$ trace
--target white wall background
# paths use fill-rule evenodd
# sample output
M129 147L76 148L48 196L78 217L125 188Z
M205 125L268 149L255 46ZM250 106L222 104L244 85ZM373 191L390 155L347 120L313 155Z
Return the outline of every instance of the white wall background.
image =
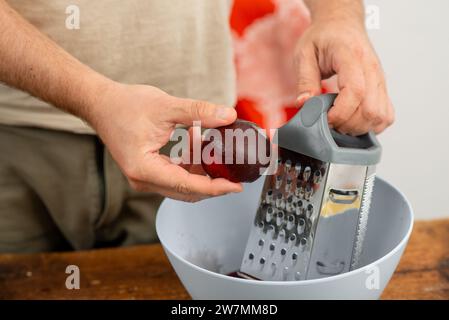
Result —
M382 62L386 74L389 89L396 111L396 124L379 137L384 149L382 162L378 169L378 174L400 188L411 201L414 207L416 219L428 219L442 217L449 218L449 38L449 0L366 0L364 4L378 6L380 19L379 30L371 29L369 33Z

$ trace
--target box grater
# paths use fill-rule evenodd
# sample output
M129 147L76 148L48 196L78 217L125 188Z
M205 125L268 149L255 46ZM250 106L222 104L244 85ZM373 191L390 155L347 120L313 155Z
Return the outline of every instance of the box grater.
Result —
M292 119L277 131L278 155L276 173L266 177L260 201L250 233L241 266L241 274L261 280L288 281L320 278L346 272L357 267L363 246L363 242L368 219L370 200L375 178L375 166L380 160L381 148L374 134L370 133L356 137L341 134L329 128L327 118L327 112L334 102L336 94L327 94L310 99Z

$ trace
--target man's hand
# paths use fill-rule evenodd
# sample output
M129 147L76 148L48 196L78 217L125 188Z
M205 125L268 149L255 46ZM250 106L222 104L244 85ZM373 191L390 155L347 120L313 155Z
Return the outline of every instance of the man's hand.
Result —
M379 61L365 31L363 20L363 13L359 1L337 1L315 0L309 1L312 13L312 25L302 36L297 47L297 59L299 82L299 93L298 104L302 103L308 98L321 93L321 80L326 79L336 74L338 79L339 94L335 101L334 106L329 112L328 116L330 125L342 133L354 135L359 135L372 130L378 134L394 122L394 111L388 95L383 72Z
M156 192L172 198L188 201L195 201L205 198L243 190L241 185L222 179L211 179L203 175L190 173L181 167L173 164L165 157L158 153L159 149L167 143L176 124L184 124L190 126L194 120L201 120L204 127L222 126L232 123L236 117L235 109L217 106L204 102L175 98L151 86L140 86L122 85L104 77L80 62L39 31L10 7L4 0L0 0L0 81L25 91L85 120L92 125L104 142L134 188L144 191Z
M171 134L175 128L176 124L191 126L193 121L201 121L201 126L209 128L230 124L236 120L236 113L234 109L222 106L218 106L205 102L173 97L154 87L139 85L134 86L112 83L106 89L103 96L87 115L87 120L91 123L134 188L141 191L156 192L171 198L191 202L228 193L242 191L241 185L224 179L212 179L204 175L189 172L180 166L171 163L167 157L159 154L159 150L168 142Z

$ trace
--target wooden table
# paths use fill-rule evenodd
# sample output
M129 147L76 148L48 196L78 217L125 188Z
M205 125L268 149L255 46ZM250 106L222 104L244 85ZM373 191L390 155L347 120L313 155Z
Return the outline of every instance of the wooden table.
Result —
M143 246L79 252L17 255L6 254L0 255L0 299L186 299L190 298L171 267L160 245L156 244ZM417 222L405 253L391 281L384 292L382 299L449 299L449 220ZM65 286L66 275L65 270L68 265L78 265L81 271L81 290L67 290Z

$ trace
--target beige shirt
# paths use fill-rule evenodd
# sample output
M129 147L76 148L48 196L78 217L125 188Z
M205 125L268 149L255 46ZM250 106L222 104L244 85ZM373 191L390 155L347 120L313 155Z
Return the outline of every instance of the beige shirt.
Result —
M235 79L229 22L230 0L52 0L7 0L10 4L29 21L74 56L97 71L113 79L124 83L145 84L156 86L174 96L206 100L216 103L232 106L235 102ZM82 120L59 110L35 98L24 92L0 85L0 123L11 125L40 127L82 133L95 133ZM66 27L67 9L71 5L77 5L80 13L80 29L70 29Z

